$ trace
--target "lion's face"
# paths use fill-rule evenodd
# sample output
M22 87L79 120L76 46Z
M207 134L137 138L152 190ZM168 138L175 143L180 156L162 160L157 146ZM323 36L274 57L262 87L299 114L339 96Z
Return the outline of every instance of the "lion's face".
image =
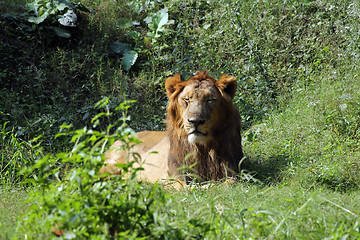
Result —
M166 84L167 94L169 98L169 116L175 126L186 135L189 143L196 144L206 145L213 139L216 133L226 122L224 114L235 93L237 84L234 77L224 76L218 81L208 76L206 72L202 72L186 81L181 82L179 74L167 79Z
M221 99L220 93L213 83L209 81L192 81L189 85L185 86L182 92L178 96L177 100L181 114L183 126L182 126L188 137L189 143L206 144L210 140L212 135L211 130L216 122L216 118Z

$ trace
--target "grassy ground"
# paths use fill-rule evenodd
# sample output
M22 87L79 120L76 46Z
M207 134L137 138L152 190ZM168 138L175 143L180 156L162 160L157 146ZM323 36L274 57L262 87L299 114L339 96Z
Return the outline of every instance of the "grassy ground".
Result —
M27 191L21 189L16 187L6 188L2 187L0 191L0 230L1 228L0 237L2 239L11 239L12 235L13 237L19 220L21 220L21 216L28 211L29 205L23 202L27 199L28 195Z
M356 239L360 236L358 223L360 208L360 197L359 191L350 191L346 193L335 192L323 187L306 188L299 182L288 184L282 184L271 186L263 186L255 184L248 184L240 183L230 187L224 186L215 186L209 189L196 189L182 193L174 193L165 206L161 206L160 212L166 211L174 222L186 221L186 219L197 218L213 227L213 231L208 234L207 238L212 239L314 239L340 239L346 236L350 239ZM16 234L16 225L24 213L29 209L29 205L24 205L23 201L27 196L26 192L14 190L10 191L1 192L2 201L1 208L1 239L9 239ZM193 236L193 232L189 232L187 236ZM199 227L200 231L206 231Z
M299 183L293 183L286 186L279 185L262 187L250 184L239 184L227 190L222 186L207 190L200 190L187 194L183 194L177 197L181 203L171 207L176 212L176 216L182 218L200 216L210 222L212 226L217 227L218 232L216 238L223 239L337 239L341 236L347 236L355 239L359 237L358 215L359 211L359 192L355 191L346 194L330 191L325 188L307 189Z
M76 178L69 178L69 186L47 185L48 194L35 193L31 201L39 204L38 211L23 202L29 196L27 191L9 187L24 180L23 175L15 175L24 166L30 166L36 161L44 163L34 171L43 182L42 174L52 178L57 175L48 172L60 168L60 177L75 166L56 158L43 158L46 153L70 152L74 150L66 137L54 139L60 125L73 123L75 128L92 127L89 120L102 110L92 107L103 96L109 96L108 106L112 112L124 99L136 99L129 111L131 117L130 126L136 130L163 128L166 99L163 88L165 77L179 72L185 79L198 69L208 69L212 76L218 77L225 73L237 76L239 87L234 101L243 118L243 142L247 165L241 181L233 186L215 186L209 189L197 188L187 191L150 194L152 190L147 184L131 189L136 193L127 198L122 195L123 188L108 185L102 198L115 197L113 217L120 218L117 204L125 199L139 215L144 205L150 204L149 214L142 218L142 228L153 233L153 238L171 237L221 239L360 239L359 215L360 211L360 170L359 157L360 124L359 29L359 4L355 1L191 1L81 1L94 13L80 12L78 27L69 29L73 37L66 39L58 37L52 29L59 24L49 17L44 23L33 25L20 15L26 11L22 6L26 1L3 1L0 6L0 122L2 126L0 134L1 159L0 222L0 238L23 238L25 234L46 239L50 233L40 234L50 223L44 222L44 229L36 228L34 222L61 216L70 220L69 214L98 200L98 190L90 187L91 201L78 194ZM128 43L138 57L128 70L122 55L113 52L113 42ZM101 227L108 229L95 219L96 204L80 223L76 233ZM25 222L25 230L15 226L27 212L36 220ZM149 19L163 18L167 14L167 24L159 27L148 23ZM41 152L31 139L41 134ZM126 237L144 234L136 227ZM112 122L122 116L121 113L108 116ZM106 128L107 122L100 122L95 130ZM79 179L87 179L92 183L91 177L82 174ZM85 169L86 165L77 164L77 169ZM131 196L138 196L139 207ZM36 219L37 214L49 217ZM145 199L154 199L152 205ZM90 219L95 226L90 228Z

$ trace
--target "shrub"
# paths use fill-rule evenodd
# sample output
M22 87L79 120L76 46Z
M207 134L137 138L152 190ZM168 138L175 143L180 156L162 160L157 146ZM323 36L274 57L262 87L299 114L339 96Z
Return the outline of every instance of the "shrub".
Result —
M71 141L74 145L71 151L58 153L54 155L48 154L26 170L29 173L38 172L31 181L34 186L31 197L34 202L20 224L19 234L25 234L25 237L30 239L49 238L55 233L62 236L66 239L111 239L126 238L130 239L145 238L183 239L186 235L200 237L208 233L211 229L208 224L199 219L186 219L185 223L170 224L170 213L163 213L170 198L166 192L157 183L151 186L141 182L135 181L136 174L141 168L132 169L132 163L124 164L119 164L122 174L114 176L107 174L100 176L98 172L103 163L104 153L108 145L112 144L117 138L123 141L128 149L139 142L136 138L134 132L126 125L128 104L122 104L116 109L124 111L124 115L116 124L111 124L102 131L94 130L99 127L102 118L109 118L111 114L106 105L109 99L104 99L97 104L98 108L106 107L107 111L99 113L92 119L93 129L82 128L71 132L69 125L62 126L62 131L56 137L72 135ZM64 172L63 166L71 163L72 167L69 172Z

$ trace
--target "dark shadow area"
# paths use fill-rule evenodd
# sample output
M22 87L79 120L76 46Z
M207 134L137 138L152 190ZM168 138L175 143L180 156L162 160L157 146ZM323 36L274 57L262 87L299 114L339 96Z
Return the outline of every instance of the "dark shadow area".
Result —
M256 179L266 184L279 183L282 179L282 173L285 171L289 164L289 157L285 155L277 155L269 158L260 160L256 158L247 158L241 163L241 168L245 173L249 174Z
M241 169L245 174L249 174L252 178L258 180L264 184L275 184L280 183L287 172L291 160L288 156L280 154L280 155L271 156L270 158L260 160L256 157L245 159L241 165ZM360 185L356 178L352 178L351 176L344 176L339 173L335 175L306 175L304 181L309 183L309 189L320 185L330 190L343 193L348 192L355 191L359 189Z
M333 176L322 177L318 176L319 177L314 177L314 181L319 184L333 191L340 192L342 193L354 191L359 189L360 187L359 182L355 179Z

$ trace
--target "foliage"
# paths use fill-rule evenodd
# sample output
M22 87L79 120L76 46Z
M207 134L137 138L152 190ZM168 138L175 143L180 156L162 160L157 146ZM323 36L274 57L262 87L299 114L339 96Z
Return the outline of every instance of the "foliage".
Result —
M151 16L146 17L143 22L147 23L148 27L151 31L147 32L147 36L149 36L151 40L147 37L142 38L142 36L137 32L132 30L127 33L136 43L136 47L137 51L133 50L130 44L122 43L117 41L110 43L110 48L114 53L121 54L123 58L121 63L124 69L124 70L128 71L135 63L138 57L138 51L144 53L149 53L149 58L153 57L153 52L146 49L151 46L155 48L159 47L156 43L158 39L163 35L159 34L162 32L166 32L165 25L169 25L173 23L173 20L168 20L168 9L164 8L159 11ZM131 23L129 25L122 28L128 28L133 25L139 25L139 22L135 21L130 22L131 19L123 19L123 21Z
M64 125L57 137L71 135L71 141L74 145L71 151L58 153L54 155L49 154L35 162L33 166L26 168L28 173L38 172L30 182L42 189L36 188L32 191L32 199L36 201L20 225L20 232L30 239L48 238L54 233L62 236L66 239L71 239L148 238L161 238L182 239L183 231L170 226L167 219L162 217L158 212L154 210L154 206L165 206L169 197L157 183L150 187L143 183L135 181L136 174L142 168L132 169L132 162L127 164L119 164L122 174L114 176L104 175L100 176L98 172L103 163L104 153L108 145L119 139L123 142L128 150L134 145L139 143L133 131L126 124L127 118L126 113L129 106L126 102L118 106L117 110L123 111L123 117L117 122L109 125L102 131L95 130L99 125L102 118L109 119L111 114L107 105L110 100L105 98L95 105L99 108L105 108L105 112L98 113L92 120L94 129L83 128L72 132L69 125ZM196 219L189 219L190 227L195 229L202 228L189 235L203 236L210 230L209 226ZM64 173L62 167L60 167L70 163L76 166L69 171ZM50 169L56 162L58 167Z
M110 45L111 50L115 53L121 54L123 57L123 59L121 63L124 69L124 70L129 71L132 65L134 65L138 56L138 53L132 49L131 45L124 43L120 43L122 42L114 41L116 42L112 42Z
M95 130L89 120L102 111L93 107L101 96L108 96L110 113L125 99L136 99L128 113L132 116L130 124L136 130L163 130L167 100L164 91L164 78L179 72L184 80L197 70L206 69L217 79L224 73L234 75L238 80L238 91L234 99L243 119L243 143L248 171L256 181L241 182L230 188L214 187L205 190L201 188L169 195L160 188L144 184L129 186L119 177L119 186L109 180L103 191L124 189L140 196L139 205L133 204L136 198L126 197L117 193L114 206L124 200L131 202L130 208L147 209L144 197L151 192L156 196L144 218L155 237L164 238L171 236L223 239L272 239L299 238L326 239L359 238L358 208L359 174L359 45L359 3L355 1L284 1L192 0L188 1L172 0L80 1L94 13L84 11L76 12L78 19L76 28L65 27L72 33L70 38L60 38L54 35L53 27L64 27L56 20L66 12L56 12L37 25L28 22L29 14L36 15L21 7L26 0L4 1L0 8L0 118L5 156L11 180L4 182L21 182L25 177L15 177L20 165L30 164L39 157L31 155L30 140L40 135L49 162L34 172L37 177L47 175L47 190L37 192L31 202L45 204L46 194L65 201L65 196L80 204L73 207L87 217L75 180L66 176L67 171L79 169L74 176L85 176L93 185L85 185L99 196L99 191L93 189L95 178L87 176L82 170L83 163L62 163L63 159L73 159L52 154L58 152L71 153L74 143L69 143L70 135L54 138L61 125L73 123L73 129L82 129L83 137L78 143L90 136L89 129L100 132L108 124L101 119ZM48 234L52 223L64 216L66 226L71 226L69 213L56 211L56 207L47 206L43 216L48 216L51 208L56 214L39 232ZM127 51L114 53L113 43L123 43ZM123 116L116 112L108 116L112 122ZM34 206L30 213L35 217L41 212ZM67 202L58 209L73 210ZM84 158L97 159L83 150L78 150L86 153ZM92 223L96 222L95 217L90 216ZM61 192L55 186L64 187Z
M5 82L4 99L1 103L6 115L16 107L16 114L7 115L4 120L15 126L27 127L28 123L42 121L45 117L53 119L54 125L45 132L54 135L61 124L68 121L57 120L74 114L76 121L72 121L77 127L85 124L83 117L93 113L85 112L97 101L96 96L112 96L121 100L128 98L149 103L148 105L135 107L132 115L136 129L154 128L161 129L165 125L157 120L164 115L166 99L163 93L163 79L173 73L181 73L184 79L189 76L196 70L206 68L217 78L223 73L235 75L239 81L239 90L235 100L243 116L243 125L245 129L267 117L272 109L278 107L284 96L289 96L297 84L312 84L317 78L309 78L321 73L327 65L336 67L341 66L349 59L356 62L357 56L358 36L353 34L358 28L356 15L358 4L349 2L295 1L275 1L263 3L258 1L241 2L237 1L128 1L85 1L81 3L94 11L94 15L84 12L79 19L78 29L68 41L51 41L47 38L40 37L21 21L21 17L12 15L2 18L2 40L1 75ZM38 4L38 10L42 6L46 11L53 12L56 22L56 4L63 6L63 2L55 2L45 1ZM31 139L39 133L29 130L27 138ZM35 103L49 106L43 110L37 108ZM36 102L30 98L24 99L24 95L36 96ZM20 63L24 66L20 69L13 68ZM117 52L122 58L114 57L113 52ZM26 55L16 56L22 51ZM78 111L84 115L76 117ZM29 80L31 84L24 84ZM144 115L146 120L142 121Z
M18 184L24 182L26 179L25 174L21 170L22 168L30 166L34 163L35 160L41 157L41 152L39 148L40 143L36 143L41 136L28 142L23 141L16 136L14 129L7 131L6 129L7 121L1 126L0 139L0 162L1 160L0 169L0 186L6 186Z
M148 27L151 31L147 33L147 35L152 38L151 39L152 44L156 43L157 39L161 37L160 32L162 32L166 31L165 27L164 26L166 25L173 24L174 20L169 21L168 18L168 10L169 9L165 8L160 10L151 16L149 16L143 20L147 23Z
M56 21L61 25L67 27L75 27L78 18L75 12L75 9L79 9L87 12L91 11L80 3L75 5L65 0L34 0L34 1L27 3L26 7L30 14L28 21L33 24L38 25L42 23L46 20L52 24ZM70 39L71 35L70 31L65 28L59 27L53 27L53 29L58 36Z

